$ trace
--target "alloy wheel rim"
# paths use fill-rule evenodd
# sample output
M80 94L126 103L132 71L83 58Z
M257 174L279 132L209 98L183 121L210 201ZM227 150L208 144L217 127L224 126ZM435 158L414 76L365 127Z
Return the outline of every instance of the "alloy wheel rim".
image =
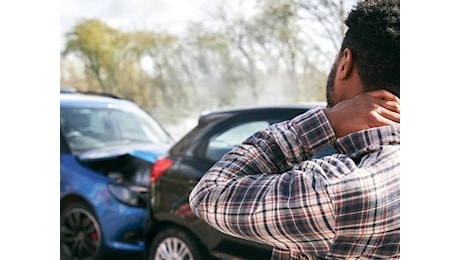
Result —
M61 242L61 250L63 250L64 254L73 259L93 259L99 252L101 244L101 233L100 228L96 220L92 214L86 210L79 208L75 208L66 213L61 220L61 234L60 238Z
M158 247L155 253L155 260L193 260L193 256L189 248L185 242L180 239L176 238L167 238L161 242Z

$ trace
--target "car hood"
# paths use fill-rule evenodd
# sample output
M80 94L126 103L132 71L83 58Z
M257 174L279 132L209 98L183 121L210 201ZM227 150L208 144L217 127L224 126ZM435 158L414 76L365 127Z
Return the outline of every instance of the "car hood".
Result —
M78 159L82 161L90 161L97 160L115 158L127 154L141 159L152 163L156 161L158 157L165 153L169 148L171 146L165 145L143 144L130 144L128 145L122 145L110 147L94 149L83 152L77 155Z

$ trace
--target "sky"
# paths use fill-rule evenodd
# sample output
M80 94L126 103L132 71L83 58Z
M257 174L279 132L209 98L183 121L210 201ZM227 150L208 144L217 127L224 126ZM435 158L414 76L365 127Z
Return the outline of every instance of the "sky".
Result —
M93 0L61 0L61 33L67 32L82 18L96 18L102 20L111 26L121 28L132 28L136 27L140 28L148 26L176 27L191 18L199 16L198 8L203 0L187 1L189 0L176 0L172 1L158 0L146 1L148 0L101 0L97 1Z

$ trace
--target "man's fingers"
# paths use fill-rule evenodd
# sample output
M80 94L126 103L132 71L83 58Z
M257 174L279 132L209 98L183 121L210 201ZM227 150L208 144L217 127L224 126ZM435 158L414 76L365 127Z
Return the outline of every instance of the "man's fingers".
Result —
M385 108L386 109L399 114L400 112L400 100L395 94L394 96L391 92L381 89L383 90L379 90L368 92L367 95L375 99L374 101L377 105Z
M382 100L378 100L380 101L377 101L379 105L387 109L396 113L400 113L400 104L398 102L392 101Z
M382 125L400 123L400 116L399 112L395 112L395 111L387 109L383 107L378 111L379 116L379 120Z
M393 101L399 104L400 104L400 100L397 96L386 90L382 89L381 89L379 90L378 90L367 92L368 95L375 98L389 101Z

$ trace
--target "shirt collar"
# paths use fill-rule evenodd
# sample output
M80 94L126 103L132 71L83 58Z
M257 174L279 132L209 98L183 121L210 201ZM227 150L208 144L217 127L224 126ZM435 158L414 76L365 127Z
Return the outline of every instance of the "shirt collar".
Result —
M384 145L400 145L400 124L395 125L373 128L352 133L346 136L337 139L335 146L338 152L342 153L347 154L351 157L358 157L364 154L372 152L378 149Z

